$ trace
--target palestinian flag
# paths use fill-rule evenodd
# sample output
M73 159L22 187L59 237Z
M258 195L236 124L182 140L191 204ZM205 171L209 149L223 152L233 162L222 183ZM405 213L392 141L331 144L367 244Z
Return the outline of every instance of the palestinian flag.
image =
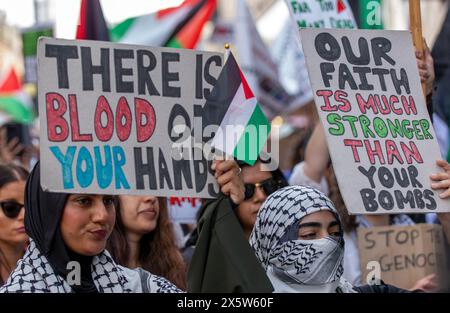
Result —
M171 47L191 49L195 48L201 34L203 27L211 17L215 10L217 4L217 0L185 0L180 6L161 10L154 13L127 19L110 30L110 36L112 41L124 43L157 46L167 46Z
M210 99L206 101L203 111L203 127L210 125L220 125L211 143L211 146L252 166L256 161L267 139L270 129L270 124L266 117L262 111L258 102L246 80L233 55L230 53L225 64L213 89Z
M79 21L76 34L76 39L99 40L105 41L109 41L109 33L108 29L102 10L99 0L82 0L81 3Z
M21 83L15 71L11 68L3 80L0 84L0 110L2 113L3 120L10 120L21 123L28 124L32 123L35 118L32 107L32 101L29 95L24 91L23 91Z

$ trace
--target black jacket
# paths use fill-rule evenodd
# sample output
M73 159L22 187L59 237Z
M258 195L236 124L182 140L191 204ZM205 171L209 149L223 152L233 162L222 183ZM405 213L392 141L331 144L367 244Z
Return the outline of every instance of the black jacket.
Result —
M256 292L260 293L273 291L273 288L263 268L257 259L245 236L231 205L231 200L222 195L217 199L204 201L200 209L197 230L198 237L188 272L187 292Z

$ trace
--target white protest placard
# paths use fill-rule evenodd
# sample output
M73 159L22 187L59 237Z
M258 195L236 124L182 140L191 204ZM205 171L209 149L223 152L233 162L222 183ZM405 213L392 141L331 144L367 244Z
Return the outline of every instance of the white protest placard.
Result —
M289 94L292 95L293 99L287 108L285 108L283 113L294 111L313 100L313 96L309 82L307 69L305 63L303 51L299 45L299 41L298 30L293 21L289 18L285 23L282 29L274 41L271 50L274 59L278 66L279 80L286 89Z
M353 29L357 27L352 11L346 0L335 0L331 1L321 0L284 0L287 6L291 17L278 37L275 44L279 45L277 56L282 84L288 84L294 88L294 93L289 87L288 90L295 98L289 106L288 111L294 110L304 105L313 99L310 86L307 79L307 73L301 39L298 35L298 28L344 28Z
M211 160L205 158L202 143L206 141L202 123L202 108L214 85L223 64L223 54L169 48L137 46L95 41L81 41L40 38L38 50L38 89L41 135L40 141L41 163L41 184L45 190L74 193L125 194L141 194L163 196L173 195L212 198L217 195L218 188L211 168ZM186 150L179 146L183 143L189 144Z
M201 206L202 202L201 198L187 197L171 197L167 199L167 203L169 211L169 216L171 221L180 223L189 224L195 224L197 221L197 213Z
M285 0L287 6L288 6L291 16L296 23L298 28L305 28L309 27L314 28L340 28L353 29L357 27L351 8L347 2L347 0Z
M421 88L418 70L410 33L405 31L351 30L323 29L300 29L311 84L315 98L315 103L325 130L329 149L341 192L347 208L353 214L421 213L450 211L450 201L440 199L437 192L432 190L429 175L441 171L436 165L436 160L441 158L435 133L429 118Z

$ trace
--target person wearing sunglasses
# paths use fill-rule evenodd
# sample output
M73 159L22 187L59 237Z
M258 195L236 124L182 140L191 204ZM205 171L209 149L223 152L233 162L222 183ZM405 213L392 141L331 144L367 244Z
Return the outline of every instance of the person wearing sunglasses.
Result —
M24 199L25 181L28 174L26 170L20 166L9 164L7 165L0 165L0 256L0 286L2 286L14 269L18 260L23 256L28 238L24 226Z
M245 235L247 239L249 238L256 220L257 214L262 204L268 196L279 189L288 185L283 175L279 169L273 171L269 171L261 160L259 160L252 166L242 162L238 162L242 170L240 174L245 186L245 199L236 207L236 213Z

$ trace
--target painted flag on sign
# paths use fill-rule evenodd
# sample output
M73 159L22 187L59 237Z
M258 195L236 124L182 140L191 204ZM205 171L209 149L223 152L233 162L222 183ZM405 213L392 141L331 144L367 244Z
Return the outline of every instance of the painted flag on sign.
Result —
M270 124L248 84L232 53L230 53L215 85L212 91L210 99L206 103L203 110L203 126L220 125L211 143L211 146L252 166L256 161L262 149L266 142L270 129Z

